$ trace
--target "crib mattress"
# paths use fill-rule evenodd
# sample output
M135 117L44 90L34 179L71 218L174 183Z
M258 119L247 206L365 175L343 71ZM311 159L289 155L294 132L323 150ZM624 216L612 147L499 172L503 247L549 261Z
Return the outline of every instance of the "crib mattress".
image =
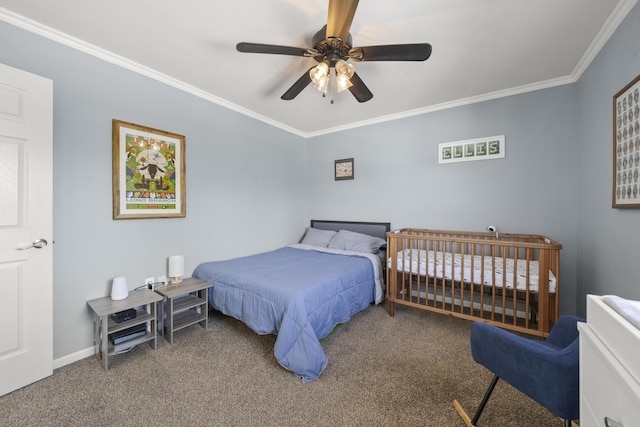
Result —
M516 289L522 291L527 290L527 260L515 259L506 258L506 268L502 257L493 258L489 256L484 256L484 275L482 269L483 257L479 255L464 254L464 260L462 254L456 254L428 251L416 249L406 249L398 252L397 261L397 270L420 275L468 283L481 284L493 286L494 280L493 266L495 265L495 281L497 286L509 289L514 289L514 268L516 269L515 274ZM529 267L529 281L528 288L530 292L537 292L539 283L539 261L528 261ZM556 276L549 270L549 293L556 293ZM389 267L391 267L391 258L389 258Z

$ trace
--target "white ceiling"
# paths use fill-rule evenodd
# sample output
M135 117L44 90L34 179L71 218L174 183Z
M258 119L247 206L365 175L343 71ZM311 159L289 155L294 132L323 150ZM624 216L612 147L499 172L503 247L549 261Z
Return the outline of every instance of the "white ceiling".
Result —
M355 62L356 71L374 95L372 100L361 104L347 91L335 95L333 105L310 85L291 102L279 98L315 61L309 58L236 52L235 45L241 41L311 48L311 37L326 23L328 0L248 0L238 1L194 0L189 1L167 0L0 0L0 19L137 71L273 125L305 137L576 81L637 0L361 0L351 27L354 46L429 42L433 47L432 57L424 62Z

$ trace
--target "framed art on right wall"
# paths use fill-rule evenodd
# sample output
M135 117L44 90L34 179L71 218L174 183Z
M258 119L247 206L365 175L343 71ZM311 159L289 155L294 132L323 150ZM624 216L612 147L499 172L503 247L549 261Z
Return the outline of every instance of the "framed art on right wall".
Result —
M612 208L640 208L640 74L613 97L613 175Z

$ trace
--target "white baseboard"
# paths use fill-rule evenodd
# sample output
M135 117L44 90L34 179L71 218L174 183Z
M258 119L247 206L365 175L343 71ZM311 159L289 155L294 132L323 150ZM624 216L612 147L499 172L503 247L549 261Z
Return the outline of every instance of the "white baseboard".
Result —
M94 347L93 346L79 351L53 360L53 368L54 370L75 362L94 355Z

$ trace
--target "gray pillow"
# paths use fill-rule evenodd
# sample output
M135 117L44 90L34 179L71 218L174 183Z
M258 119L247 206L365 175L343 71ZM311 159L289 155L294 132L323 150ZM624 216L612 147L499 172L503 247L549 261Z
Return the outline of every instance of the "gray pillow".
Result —
M308 227L305 235L301 242L301 243L316 246L323 247L327 247L332 238L338 233L336 231L328 230L324 230Z
M376 254L386 243L386 240L380 238L360 233L353 232L346 230L339 230L337 234L332 238L328 246L329 248L360 252Z

